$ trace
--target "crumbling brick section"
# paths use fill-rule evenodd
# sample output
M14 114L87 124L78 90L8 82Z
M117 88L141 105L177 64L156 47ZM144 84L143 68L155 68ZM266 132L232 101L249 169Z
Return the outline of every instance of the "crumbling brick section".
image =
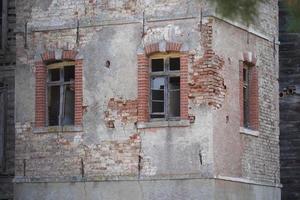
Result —
M35 63L36 75L36 87L35 100L36 98L35 107L35 111L36 109L35 116L35 126L38 127L43 127L45 126L46 118L46 74L46 68L43 62L41 61Z
M204 25L202 29L202 45L204 49L204 53L203 57L198 60L196 60L194 65L190 74L191 78L189 83L190 89L189 98L193 99L194 103L200 104L205 103L216 108L220 108L224 100L225 95L226 91L226 87L224 84L224 79L220 72L224 66L224 61L220 56L216 55L212 48L212 20L210 22Z
M133 133L130 137L122 140L104 140L100 141L95 144L83 144L82 139L84 133L80 132L68 132L53 134L36 134L32 133L32 128L30 123L20 124L22 123L16 123L16 157L15 172L17 177L33 178L35 180L48 180L55 177L55 181L64 181L76 177L81 177L91 181L96 180L103 180L103 178L113 176L137 176L139 167L139 159L141 144L141 138L137 133ZM80 138L79 140L74 138Z
M109 176L116 176L123 175L132 176L138 174L139 166L140 141L140 135L135 134L130 137L131 138L126 140L112 141L103 141L98 145L93 145L93 147L85 148L85 155L84 162L86 174L84 175L88 178L92 178L102 176L102 177Z
M83 111L83 60L76 60L75 63L75 109L74 107L75 113L74 119L74 124L78 126L82 125Z
M148 107L149 101L148 103L149 97L149 91L150 93L149 84L149 61L146 55L144 54L139 54L138 57L138 121L141 122L145 122L149 121L149 105Z
M243 100L244 102L243 95L243 70L245 64L248 67L249 73L249 124L250 128L254 130L258 130L259 128L259 99L258 78L258 74L256 66L250 63L245 62L241 62L239 71L240 77L240 97L239 95L240 101L240 126L243 127L244 125L244 107Z
M112 97L108 103L108 108L105 112L105 118L106 126L110 128L114 128L114 124L115 120L120 120L122 123L127 124L128 122L132 122L133 123L137 122L138 115L137 114L137 109L138 105L137 100L117 100L113 98Z

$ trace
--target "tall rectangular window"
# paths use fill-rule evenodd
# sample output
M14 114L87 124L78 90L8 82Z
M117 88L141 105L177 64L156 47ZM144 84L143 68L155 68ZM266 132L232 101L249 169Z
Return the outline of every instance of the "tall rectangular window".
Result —
M248 128L250 127L250 123L249 100L249 94L250 96L249 89L249 69L246 67L244 67L243 70L243 111L244 127Z
M159 58L151 59L151 69L150 73L151 77L150 78L151 84L150 105L151 109L150 110L150 118L153 119L167 119L165 120L175 119L180 117L180 57L165 57L163 58Z
M48 95L47 107L48 109L47 114L48 112L48 125L51 126L74 125L74 109L75 103L74 105L75 95L74 90L75 68L73 65L67 65L65 66L61 66L57 68L49 68L48 71L47 91Z

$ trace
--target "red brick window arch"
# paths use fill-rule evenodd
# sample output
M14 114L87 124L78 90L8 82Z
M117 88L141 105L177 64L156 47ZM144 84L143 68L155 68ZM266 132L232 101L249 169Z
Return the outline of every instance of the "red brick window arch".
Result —
M53 51L42 54L42 60L35 63L36 71L36 86L35 119L35 127L55 126L74 125L78 126L82 124L82 98L83 94L82 87L82 60L76 59L77 51L62 51L62 55L58 58L54 57L56 52Z
M180 52L181 44L177 43L166 43L165 50L162 54L159 49L159 43L151 44L145 47L145 54L139 54L138 57L138 122L147 122L151 120L157 120L188 119L188 56L185 52Z

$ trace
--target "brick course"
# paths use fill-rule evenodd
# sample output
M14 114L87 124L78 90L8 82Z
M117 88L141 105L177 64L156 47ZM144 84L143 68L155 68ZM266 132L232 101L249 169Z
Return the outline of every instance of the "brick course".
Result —
M138 56L138 121L141 122L145 122L149 121L149 94L150 90L149 81L149 61L145 54L141 54L139 55Z
M36 73L36 84L35 111L35 126L37 127L41 127L45 126L46 120L46 74L47 76L46 68L43 62L41 61L35 63Z

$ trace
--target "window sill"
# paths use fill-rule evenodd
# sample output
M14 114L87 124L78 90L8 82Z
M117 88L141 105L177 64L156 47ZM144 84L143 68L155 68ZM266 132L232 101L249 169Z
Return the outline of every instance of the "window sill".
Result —
M258 137L259 135L259 131L248 129L250 128L240 127L240 134L250 135L251 136Z
M188 120L179 120L177 121L159 121L143 122L138 122L137 124L137 128L139 129L156 128L173 127L186 127L190 126L190 121Z
M45 127L35 128L33 129L33 133L56 133L61 132L59 133L66 132L81 132L83 131L83 127L81 126L48 126L50 127Z

